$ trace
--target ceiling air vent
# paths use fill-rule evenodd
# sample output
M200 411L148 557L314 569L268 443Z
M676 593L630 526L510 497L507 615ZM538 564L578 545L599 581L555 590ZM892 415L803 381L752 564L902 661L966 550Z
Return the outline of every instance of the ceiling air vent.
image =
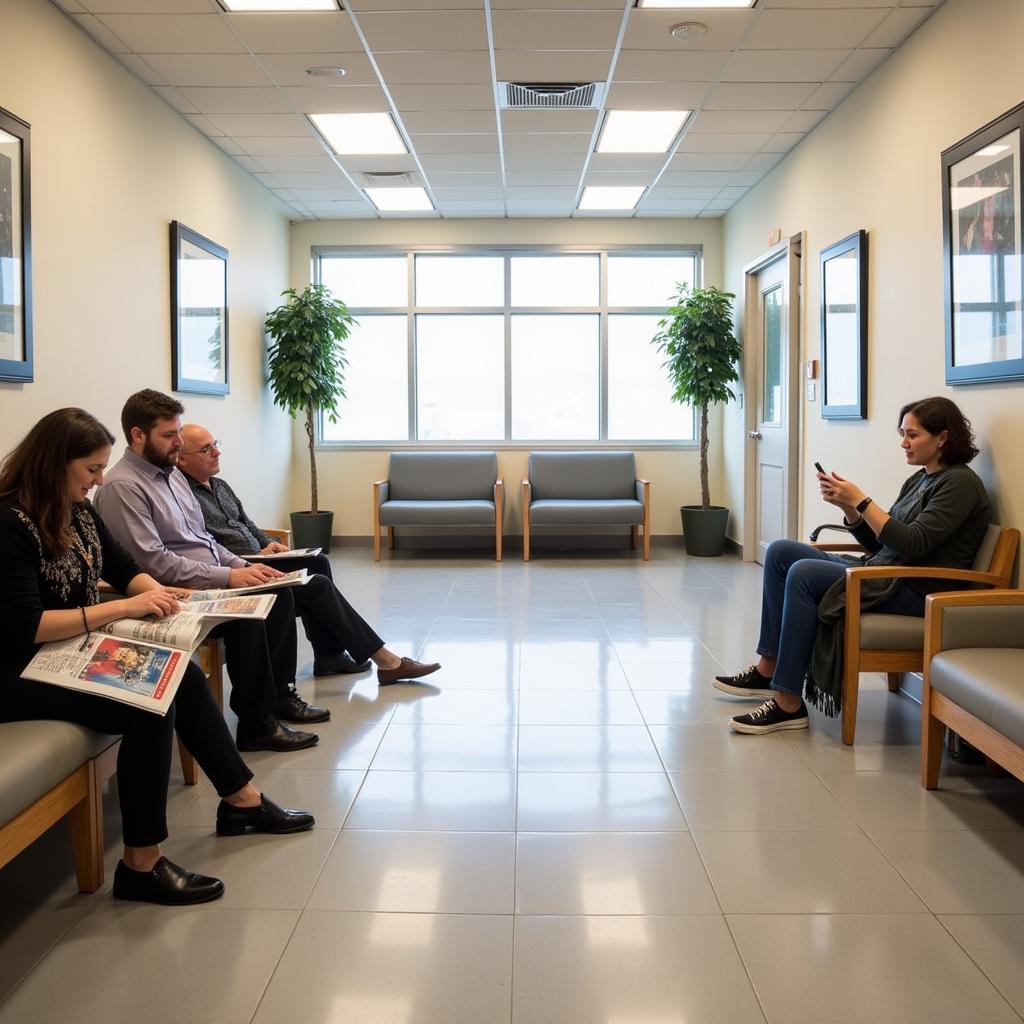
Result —
M500 105L502 109L542 108L559 109L597 109L601 105L606 83L529 83L499 82Z
M412 172L398 171L367 171L362 173L364 184L371 187L392 186L406 186L418 184L415 176Z

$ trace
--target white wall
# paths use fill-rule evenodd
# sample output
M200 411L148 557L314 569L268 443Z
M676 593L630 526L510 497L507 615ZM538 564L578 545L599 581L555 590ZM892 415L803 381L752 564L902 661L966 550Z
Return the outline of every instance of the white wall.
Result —
M296 224L292 227L290 278L292 286L302 289L310 280L312 246L374 245L378 246L557 245L607 247L617 245L700 244L704 250L704 284L720 284L722 272L721 220L717 219L578 219L325 221ZM367 536L372 532L371 483L387 476L388 452L320 449L317 456L321 507L335 511L334 534L341 536ZM637 451L638 474L652 481L652 534L680 534L679 505L700 501L697 452L692 450L664 452ZM519 483L526 475L528 451L500 450L498 471L506 483L506 533L521 533ZM300 451L305 436L297 425L293 500L295 508L308 508L308 466ZM712 413L711 477L714 501L718 496L721 470L721 450L717 443L719 417Z
M81 405L96 415L120 438L119 415L125 396L143 387L171 390L168 225L175 218L229 249L230 395L224 398L180 394L190 418L201 420L226 441L225 472L260 520L277 524L287 512L292 440L285 416L272 408L264 382L262 320L287 284L288 234L286 210L274 197L98 46L57 8L42 0L4 0L0 36L0 105L31 124L35 382L23 385L0 382L0 452L6 452L40 416L63 405Z
M869 235L869 357L868 420L861 422L822 421L819 403L803 403L802 472L816 459L857 482L869 493L889 502L907 473L895 433L897 411L907 400L943 393L957 402L975 424L983 455L973 464L993 490L1001 522L1024 527L1024 478L1019 446L1024 383L1012 383L948 388L944 382L944 318L940 152L1024 100L1024 5L1017 0L947 0L919 30L726 216L724 228L726 283L731 291L742 290L742 267L765 251L768 231L779 226L786 236L806 231L805 350L800 359L820 358L818 255L822 248L862 227ZM739 537L742 521L742 460L745 442L740 410L730 405L724 427L729 436L725 481L730 504L738 511L734 536ZM801 496L801 535L818 522L835 520L820 502L812 473L803 477Z

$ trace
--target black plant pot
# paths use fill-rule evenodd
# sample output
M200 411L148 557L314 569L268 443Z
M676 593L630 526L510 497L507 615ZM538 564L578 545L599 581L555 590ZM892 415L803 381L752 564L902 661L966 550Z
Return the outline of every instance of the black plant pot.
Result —
M699 506L683 506L680 508L685 547L688 554L699 556L720 556L724 548L729 512L728 507L712 506L706 510Z
M325 511L314 513L307 511L290 513L293 547L300 548L321 547L326 554L330 551L333 525L333 511Z

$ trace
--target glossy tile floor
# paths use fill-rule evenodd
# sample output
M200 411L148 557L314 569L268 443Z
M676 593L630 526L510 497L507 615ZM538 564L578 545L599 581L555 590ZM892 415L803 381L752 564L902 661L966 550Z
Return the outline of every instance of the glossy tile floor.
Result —
M259 782L279 801L316 810L317 829L300 837L219 839L211 831L217 797L206 787L171 786L172 859L225 878L227 897L207 907L167 910L75 894L65 833L60 825L0 874L0 1022L139 1024L688 1024L1019 1021L1024 1013L1024 785L977 768L946 764L939 793L924 793L917 780L919 708L906 697L888 695L880 677L863 677L857 746L843 748L836 723L813 714L810 731L751 738L728 732L727 718L749 707L710 689L713 674L748 663L758 624L760 569L732 558L691 560L678 550L657 549L647 565L627 551L568 557L538 552L531 564L400 551L376 566L365 549L334 556L342 587L397 651L442 661L445 668L425 685L377 689L372 675L312 680L309 648L301 648L302 692L334 710L317 748L292 755L252 754ZM110 799L108 877L118 854L116 808Z

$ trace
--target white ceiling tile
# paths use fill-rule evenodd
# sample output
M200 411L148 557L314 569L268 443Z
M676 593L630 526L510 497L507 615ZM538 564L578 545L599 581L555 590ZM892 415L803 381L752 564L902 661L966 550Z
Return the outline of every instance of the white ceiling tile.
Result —
M343 162L346 169L351 172L377 171L386 172L399 171L412 173L418 169L414 157L410 155L346 155Z
M782 82L764 82L760 83L723 83L716 87L705 103L706 110L797 110L815 90L815 84L803 82L788 83Z
M321 219L345 219L376 216L368 202L357 200L312 203L307 205L307 209Z
M477 201L488 202L502 200L502 190L498 188L455 187L451 186L442 187L434 186L433 193L436 199L440 202L464 201L462 202Z
M535 83L604 81L608 76L611 59L611 50L512 50L502 49L495 52L496 75L499 80Z
M850 9L834 10L766 10L761 13L750 34L744 41L744 49L796 49L851 48L861 45L865 37L882 21L888 10L874 8L863 10Z
M721 189L716 199L734 201L740 198L749 191L749 187L739 186L728 186Z
M673 201L681 200L706 202L716 197L721 190L718 186L708 187L664 187L660 184L649 192L651 204L666 200Z
M498 134L467 133L465 134L439 134L417 135L412 137L413 145L417 154L458 153L473 154L498 152Z
M563 153L555 154L533 153L520 154L516 153L505 153L505 165L507 171L524 170L562 170L571 171L578 175L582 172L584 160L584 153Z
M276 178L268 173L253 173L253 177L259 182L269 189L280 188L282 184L276 180Z
M703 201L670 200L666 199L658 200L652 199L642 201L637 210L637 216L696 215L707 206Z
M429 179L432 187L448 189L473 188L483 188L500 189L501 183L500 176L495 173L474 172L454 173L437 172L429 174Z
M234 142L241 147L244 152L254 156L293 155L316 155L324 152L323 145L314 137L310 135L306 137L284 137L278 138L257 136L253 137L247 136L235 137Z
M102 23L136 53L203 52L237 53L244 49L218 14L204 14L156 15L107 15L102 18Z
M181 87L216 87L233 86L238 87L269 86L269 80L257 62L249 54L175 54L156 53L141 55L148 63L168 84Z
M497 128L497 121L494 109L475 111L462 110L454 111L410 111L402 113L402 120L408 132L421 134L428 133L473 132L477 131L495 132Z
M817 87L814 91L806 100L803 105L806 110L831 111L856 88L856 83L835 82L837 83L825 83Z
M528 216L549 216L566 215L573 211L574 196L567 200L513 199L508 199L506 204L510 213L514 212Z
M88 13L86 9L79 0L52 0L56 5L68 13Z
M90 14L72 14L71 16L75 22L109 52L118 54L130 52L132 47L120 38L96 17Z
M651 183L656 172L622 171L595 171L589 168L584 183L589 186L645 186Z
M151 87L156 94L181 113L190 113L194 114L203 112L185 96L177 90L169 86L154 86Z
M290 190L277 188L272 190L276 196L284 201L292 202L296 201L296 196Z
M730 185L742 185L751 186L755 184L763 178L765 172L760 170L745 171L738 172L728 176L726 183Z
M317 52L309 53L260 54L258 58L276 84L287 87L315 87L378 85L378 78L364 52ZM333 68L342 67L346 73L342 78L319 78L306 75L306 68Z
M834 81L845 81L858 82L874 71L889 55L892 51L886 48L877 49L859 49L854 51L830 77Z
M503 144L506 153L584 153L588 150L592 135L585 133L561 133L557 134L527 133L516 133L503 136Z
M237 141L226 136L216 136L211 139L215 144L225 152L233 156L248 155L244 149Z
M763 152L753 155L746 164L745 170L766 172L774 167L783 157L782 153Z
M791 116L793 110L765 110L703 110L694 117L692 130L702 132L773 132L781 128L786 120Z
M805 132L809 131L827 115L827 110L811 110L795 111L780 127L786 131L792 131Z
M250 172L257 172L266 171L267 169L261 165L259 161L243 154L236 154L234 157L235 161L246 170Z
M421 163L427 172L438 171L452 171L457 172L484 171L493 172L499 170L498 157L485 154L456 155L446 154L425 154L421 159Z
M668 170L660 178L658 184L659 188L706 187L720 187L725 183L733 179L736 175L718 171L676 171Z
M766 8L891 8L898 6L900 0L760 0L759 6Z
M320 203L355 200L359 200L360 192L343 182L344 187L326 188L293 188L288 190L300 201L305 205L310 206Z
M606 100L606 109L643 110L672 110L681 109L692 110L701 106L711 87L711 83L673 82L655 83L617 82L610 87Z
M286 114L291 109L279 91L272 87L236 88L232 87L216 88L200 88L184 87L177 90L200 112L209 114Z
M281 54L292 53L361 52L362 45L347 14L340 12L307 12L299 14L275 13L245 13L225 15L226 20L252 50L258 54L269 53Z
M506 188L506 195L509 201L534 201L538 204L543 203L572 203L575 199L577 189L575 184L563 187L531 187L519 186Z
M312 132L308 122L300 116L295 114L214 114L210 119L223 134L234 136L267 136L271 137L310 136Z
M86 5L91 12L98 15L110 13L131 14L166 14L209 13L211 9L209 0L86 0Z
M307 188L344 188L349 184L340 170L336 170L332 173L278 172L272 175L281 187L296 189Z
M222 129L208 118L202 115L194 114L184 114L185 119L200 131L211 137L219 137L225 134Z
M666 158L664 153L652 154L605 153L594 152L590 158L589 169L595 171L623 172L636 171L645 173L658 171L664 163Z
M764 151L770 153L786 153L804 137L804 133L794 132L779 132L765 145Z
M424 51L426 52L383 53L377 54L377 62L388 86L423 83L427 84L490 83L491 79L489 58L486 51Z
M396 104L400 111L413 110L481 110L493 105L494 100L493 91L489 84L476 83L445 85L405 85L395 86L390 90Z
M160 74L143 58L134 54L124 53L117 56L119 60L144 82L150 86L171 84Z
M735 204L736 200L732 199L718 199L710 201L706 209L710 212L724 212L728 210Z
M443 204L439 204L439 210L443 217L490 217L503 215L506 205L501 201L471 201L465 202L449 201Z
M761 150L771 137L770 133L709 133L689 132L683 139L679 148L680 152L697 153L746 153L751 154Z
M554 11L533 9L529 11L494 11L492 17L495 50L613 50L623 16L618 12L586 11Z
M264 155L257 158L265 171L276 174L280 172L313 172L333 175L337 173L337 168L329 156L323 155L292 156L288 155Z
M864 47L896 47L933 11L932 7L903 7L893 11L863 43Z
M820 82L826 80L852 52L849 48L838 49L798 50L741 50L734 55L722 77L726 82Z
M729 171L738 170L746 166L749 156L745 154L686 152L676 152L669 164L669 169L683 171L687 170L704 171Z
M460 50L487 51L486 25L482 9L471 11L447 11L359 14L359 23L374 53L387 51Z
M509 171L506 175L506 182L512 195L517 187L545 188L559 186L576 188L579 182L579 174L569 170L558 171L554 170L539 170L535 171Z
M302 113L386 112L390 109L384 92L378 85L347 85L338 87L286 87L281 90L284 97L292 107Z
M755 11L749 10L714 11L701 10L699 20L709 28L706 33L691 40L680 41L672 36L670 31L672 27L682 21L697 19L686 17L688 12L675 9L635 9L631 11L627 29L623 41L623 49L636 50L659 49L675 51L681 55L694 50L730 51L737 47L755 16Z
M621 11L623 7L623 0L549 0L543 6L548 10L603 10L607 9ZM493 0L491 5L494 10L536 9L538 5L538 0ZM381 0L381 2L390 2L390 0Z
M711 82L716 80L731 55L730 51L687 49L683 52L674 52L670 50L622 50L615 67L614 78L616 82L686 81L693 82Z
M519 109L517 110L504 110L500 113L503 132L507 133L530 132L592 132L596 122L597 110Z
M480 6L480 0L358 0L358 12L385 11L391 12L402 11L459 10L477 10Z

